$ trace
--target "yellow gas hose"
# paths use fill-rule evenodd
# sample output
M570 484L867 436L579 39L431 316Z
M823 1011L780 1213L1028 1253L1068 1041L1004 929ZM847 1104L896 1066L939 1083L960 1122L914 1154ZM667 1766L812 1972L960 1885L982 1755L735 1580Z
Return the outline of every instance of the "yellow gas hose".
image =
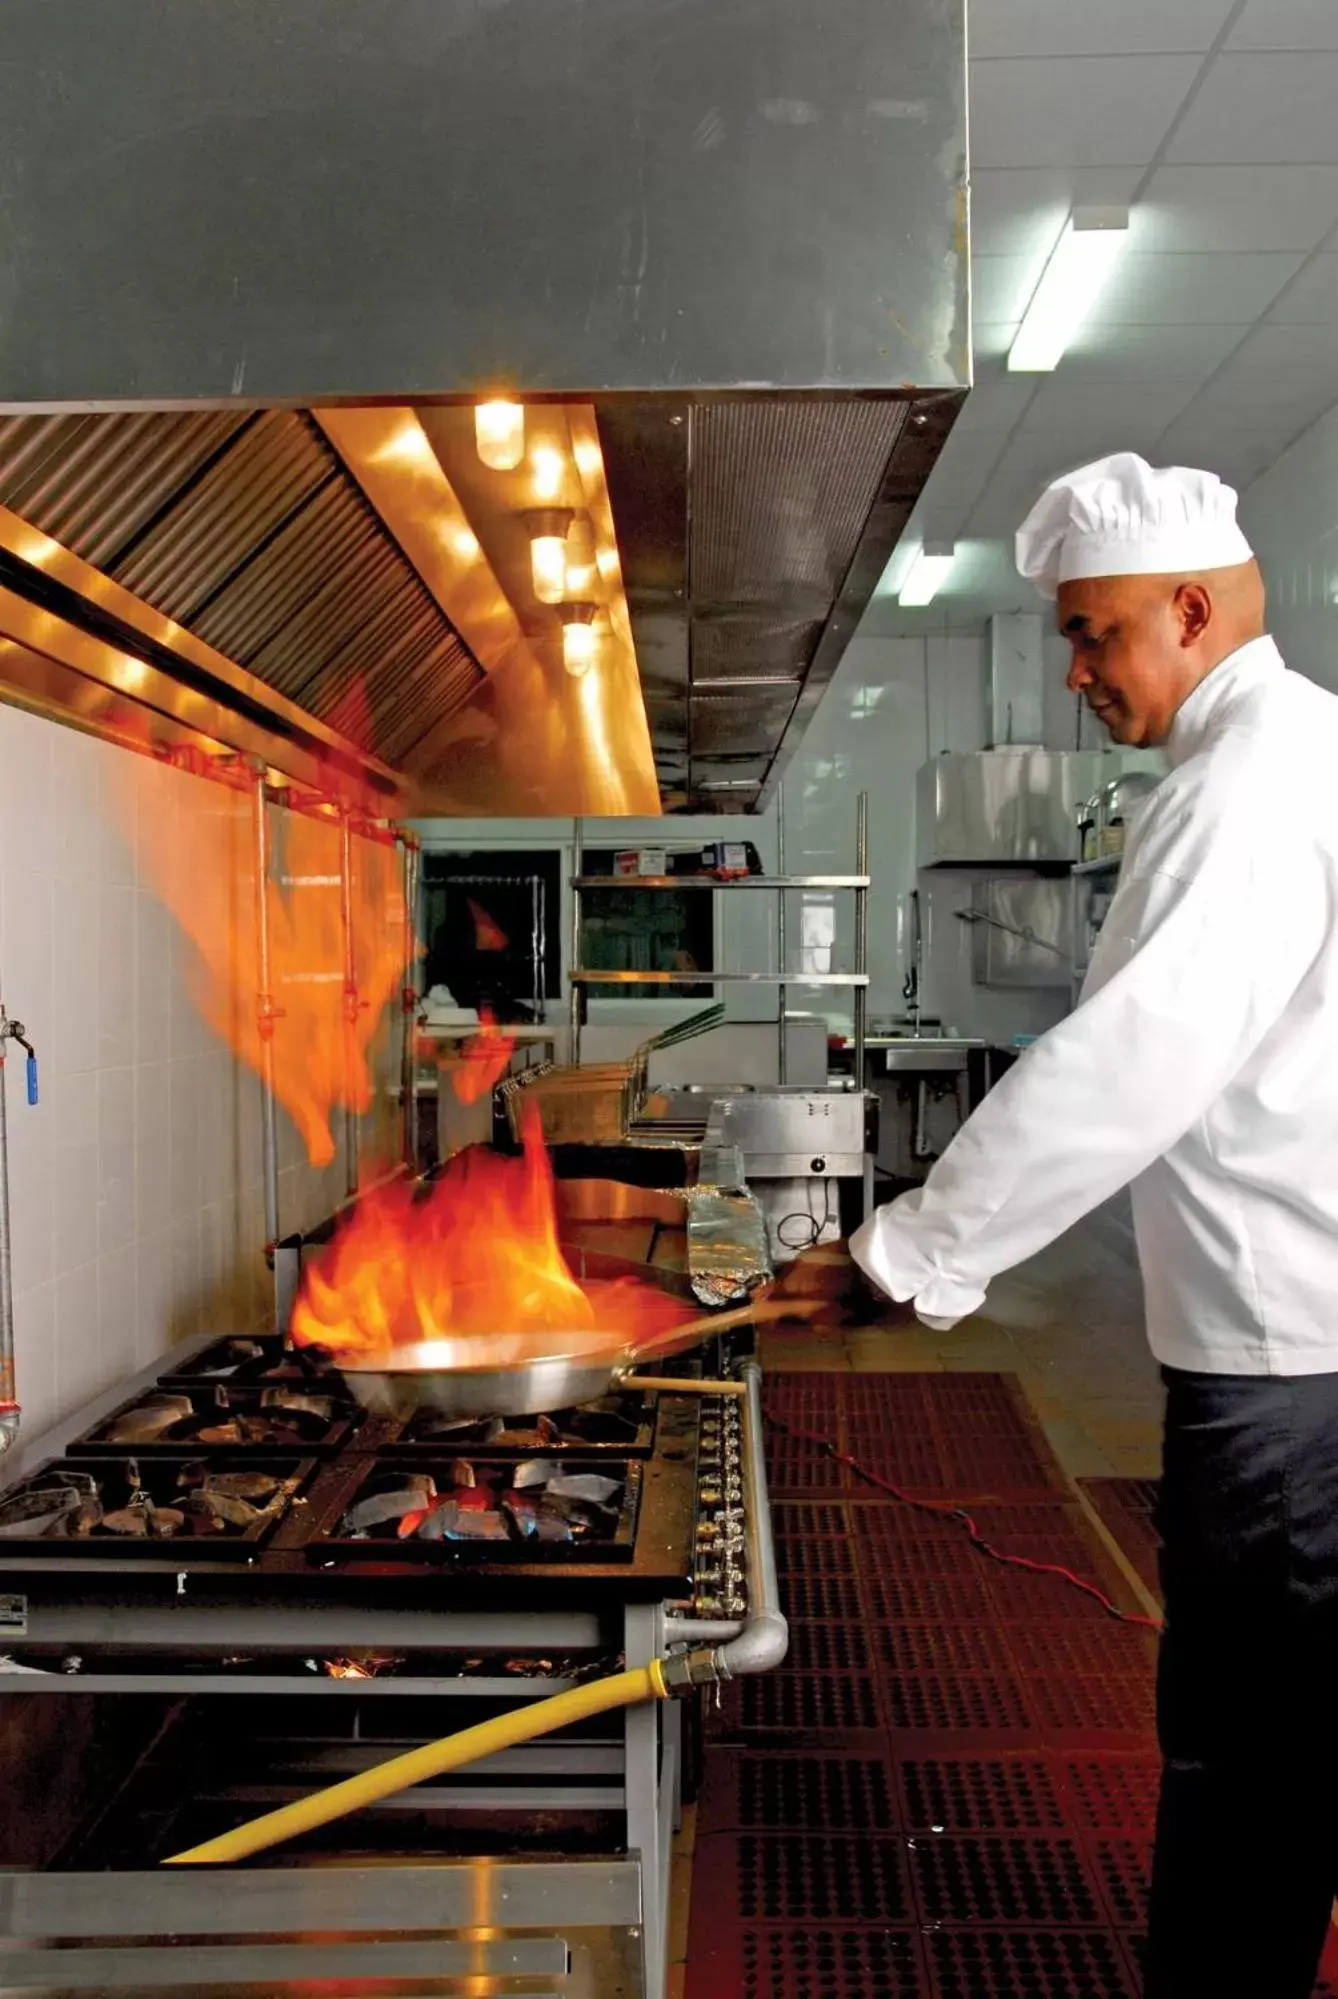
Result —
M661 1661L655 1660L648 1667L632 1669L515 1710L409 1752L253 1820L218 1837L169 1857L163 1865L211 1865L238 1861L342 1817L425 1780L473 1763L491 1754L612 1709L670 1697Z

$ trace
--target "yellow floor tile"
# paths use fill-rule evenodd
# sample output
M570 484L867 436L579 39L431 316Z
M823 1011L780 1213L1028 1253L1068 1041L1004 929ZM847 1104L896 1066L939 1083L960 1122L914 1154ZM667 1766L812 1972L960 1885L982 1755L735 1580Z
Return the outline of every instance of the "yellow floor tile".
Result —
M671 1964L685 1962L687 1955L691 1891L692 1857L685 1855L674 1858L671 1864L668 1934L668 1956Z

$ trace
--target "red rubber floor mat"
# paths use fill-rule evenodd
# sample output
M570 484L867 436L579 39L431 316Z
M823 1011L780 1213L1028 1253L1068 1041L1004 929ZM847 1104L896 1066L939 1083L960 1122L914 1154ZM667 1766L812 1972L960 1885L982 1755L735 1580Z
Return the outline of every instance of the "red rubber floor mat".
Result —
M1155 1524L1155 1511L1158 1481L1148 1479L1092 1478L1079 1481L1083 1491L1147 1588L1160 1597L1160 1584L1157 1559L1160 1544Z
M781 1587L793 1641L780 1672L730 1685L708 1717L708 1751L693 1870L686 1999L1138 1999L1159 1769L1153 1730L1154 1635L1117 1622L1058 1578L999 1567L970 1547L960 1528L880 1496L813 1445L772 1431L769 1442ZM922 1497L969 1496L982 1533L1001 1550L1070 1567L1132 1611L1141 1608L1067 1487L1015 1384L994 1375L803 1375L773 1377L764 1398L775 1416L822 1434ZM1147 1481L1086 1482L1123 1548L1134 1549L1096 1488L1120 1488L1116 1503L1152 1542Z

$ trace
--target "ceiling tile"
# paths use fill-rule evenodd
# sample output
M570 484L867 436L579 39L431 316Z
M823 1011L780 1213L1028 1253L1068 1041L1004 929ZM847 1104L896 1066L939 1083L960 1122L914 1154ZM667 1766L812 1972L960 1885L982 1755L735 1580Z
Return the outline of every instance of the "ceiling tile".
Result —
M971 537L1013 536L1025 518L1046 481L1042 479L1009 475L992 479L985 488L967 523ZM1071 468L1066 461L1056 467L1057 472Z
M1321 325L1268 325L1257 328L1194 400L1187 415L1208 422L1220 420L1225 438L1236 426L1244 430L1275 430L1278 450L1338 403L1338 375L1331 328Z
M1312 258L1299 275L1272 307L1266 317L1269 323L1300 324L1320 324L1333 328L1338 327L1338 254L1321 254Z
M1218 415L1206 412L1201 415L1188 414L1167 431L1160 442L1156 460L1163 464L1180 464L1212 470L1238 489L1245 486L1277 459L1288 440L1278 436L1276 429L1246 429L1223 423Z
M1183 250L1192 252L1312 250L1338 222L1338 166L1223 166L1165 166L1156 171L1131 217L1131 248L1137 252Z
M1099 315L1108 322L1130 324L1253 324L1302 265L1303 252L1142 254L1128 252L1115 266L1100 296ZM1024 260L996 259L982 261L1005 263Z
M1109 0L988 0L971 14L970 41L972 61L1002 57L1024 57L1039 49L1055 56L1207 51L1230 14L1234 0L1123 0L1116 6Z
M1229 50L1319 50L1338 51L1338 9L1333 0L1248 0L1245 10L1225 44ZM978 36L973 22L973 41Z
M949 435L930 475L935 482L961 483L970 480L978 482L992 470L1003 442L1011 432L1011 426L997 429L967 428L958 423Z
M991 61L971 67L971 154L980 168L1144 164L1153 158L1201 65L1198 56L1151 56L1065 57Z
M977 369L989 362L1005 356L1011 347L1021 321L984 321L974 320L972 327L973 353Z
M970 221L972 248L980 256L1035 256L1048 254L1070 209L1076 204L1119 204L1131 201L1142 174L1139 165L1098 168L1014 168L984 171L973 162Z
M1105 322L1098 316L1086 324L1060 364L1067 379L1088 386L1119 382L1203 382L1221 364L1241 338L1238 326L1129 326Z
M1072 379L1062 370L1042 384L1028 409L1018 433L1020 438L1059 431L1081 441L1078 448L1086 451L1088 439L1124 427L1129 441L1124 448L1142 449L1182 412L1198 390L1193 381L1135 381L1106 384L1096 394L1089 383ZM1098 442L1093 456L1108 447ZM1108 448L1121 448L1118 441Z
M972 314L984 322L1015 321L1021 317L1044 268L1049 249L1045 245L1036 254L1005 256L976 256L972 263Z
M1037 378L1033 376L1008 375L997 362L984 361L977 355L976 383L968 396L954 429L968 434L980 431L1007 431L1023 414L1035 390Z
M1219 56L1166 151L1171 163L1338 163L1338 53L1298 53Z

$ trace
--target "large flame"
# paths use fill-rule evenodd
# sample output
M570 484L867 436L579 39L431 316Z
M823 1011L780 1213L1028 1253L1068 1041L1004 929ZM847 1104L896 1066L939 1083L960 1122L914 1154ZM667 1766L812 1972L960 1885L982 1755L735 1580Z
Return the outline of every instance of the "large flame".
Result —
M634 1279L576 1282L559 1244L552 1170L536 1113L525 1121L521 1156L512 1157L478 1146L465 1149L425 1191L401 1180L370 1191L359 1200L322 1262L307 1265L292 1321L294 1343L320 1345L338 1355L377 1354L434 1341L449 1342L450 1364L498 1365L563 1349L563 1335L605 1331L612 1345L640 1344L684 1322L685 1301Z
M314 1167L334 1157L331 1117L342 1106L364 1113L375 1096L369 1053L388 1001L403 988L406 968L403 893L399 855L379 831L359 830L350 837L353 979L347 977L341 901L341 830L338 815L267 807L272 857L264 889L270 945L268 993L262 991L258 939L253 790L185 779L138 761L127 780L126 803L142 880L158 894L191 942L190 984L198 1008L211 1029L253 1070L262 1071L267 1041L273 1044L275 1093L294 1121ZM182 783L200 785L189 798L178 795Z
M457 1097L462 1103L473 1104L491 1092L507 1073L516 1044L516 1037L498 1026L491 1012L484 1007L480 1012L480 1031L463 1045L453 1065L448 1057L441 1065L443 1077L451 1069L451 1083Z

